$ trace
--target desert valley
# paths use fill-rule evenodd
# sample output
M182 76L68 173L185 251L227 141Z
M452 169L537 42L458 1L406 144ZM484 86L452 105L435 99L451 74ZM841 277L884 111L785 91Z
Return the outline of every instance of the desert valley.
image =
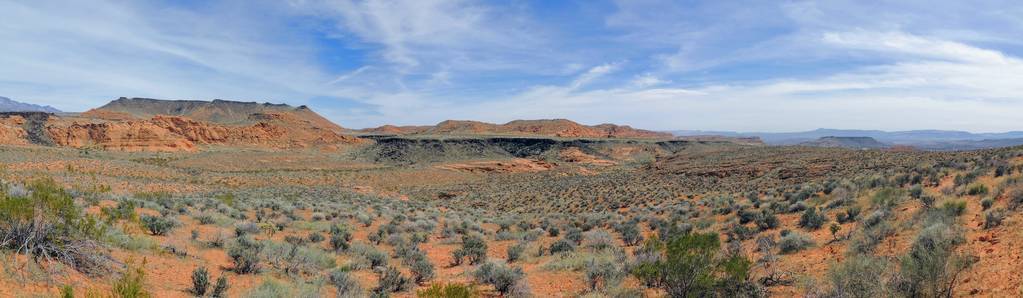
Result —
M734 297L875 298L1023 297L1023 20L1023 1L821 0L741 1L687 0L154 0L0 0L0 297L119 298L182 297L221 298L414 298L729 298Z
M326 120L308 107L222 100L192 101L122 98L83 113L7 112L0 114L0 160L4 199L0 205L5 263L0 296L134 297L131 293L165 297L205 296L228 297L325 296L466 297L491 296L537 297L848 296L1017 296L1023 288L1017 273L1021 266L1023 186L1023 147L1012 147L969 151L924 151L907 147L859 148L870 141L832 137L800 145L767 145L754 137L700 136L676 137L669 134L609 124L586 126L567 120L523 120L500 124L448 120L432 126L387 126L353 131Z

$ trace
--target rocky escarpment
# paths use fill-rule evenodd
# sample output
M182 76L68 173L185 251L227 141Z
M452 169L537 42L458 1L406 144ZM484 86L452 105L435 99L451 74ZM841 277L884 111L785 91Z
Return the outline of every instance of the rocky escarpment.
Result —
M344 129L340 126L329 121L305 106L294 107L284 104L233 101L216 99L211 101L187 100L168 100L144 98L131 98L121 97L101 107L85 112L82 116L112 120L124 120L128 118L138 120L149 119L158 115L183 117L199 121L227 125L250 125L269 120L289 120L307 126L315 127L341 133ZM280 117L277 119L270 119L266 117Z
M343 129L321 117L304 106L296 108L284 105L264 104L221 101L206 102L192 101L167 101L147 99L131 99L121 98L101 108L91 110L78 116L70 115L65 118L45 113L0 113L0 144L31 144L79 148L87 147L121 151L196 151L203 145L246 146L277 149L305 148L316 147L334 149L341 145L359 143L365 140L342 134ZM158 114L147 116L159 112L166 112L171 115ZM201 118L197 119L180 115L189 115Z
M45 124L53 115L47 112L0 112L0 143L9 144L18 144L22 145L27 144L51 145L55 144L45 129Z
M365 146L358 152L359 158L369 161L396 164L414 164L479 159L498 159L517 158L540 159L554 161L577 162L595 160L636 160L642 157L651 157L667 154L690 147L710 144L717 145L736 145L731 143L703 142L676 140L653 141L649 140L585 139L563 139L524 137L486 137L440 138L381 136L368 136L364 138L374 140L373 144Z
M49 133L57 145L77 148L95 146L103 149L123 151L194 151L198 149L197 145L214 145L253 146L279 149L302 148L317 146L331 146L360 142L357 138L341 135L329 130L306 127L295 127L272 120L237 126L221 125L173 116L156 116L147 120L113 121L93 123L72 122L68 125L55 124L48 126Z
M517 120L502 124L497 124L475 121L447 120L432 126L397 126L387 125L375 128L360 130L360 132L372 134L401 135L459 135L463 136L480 135L498 136L502 135L511 136L553 137L566 138L626 138L649 139L669 139L673 138L672 134L638 129L627 126L608 124L603 124L592 126L583 125L566 119L545 119L541 120Z

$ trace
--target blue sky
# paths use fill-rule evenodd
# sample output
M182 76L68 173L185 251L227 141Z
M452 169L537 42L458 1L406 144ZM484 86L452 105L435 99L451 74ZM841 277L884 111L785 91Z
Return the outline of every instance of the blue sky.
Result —
M23 101L51 105L67 111L82 111L121 96L179 99L227 99L307 104L344 127L360 128L388 124L432 124L449 118L501 122L517 119L566 118L589 124L610 122L651 129L770 131L808 130L820 127L895 130L920 129L955 129L981 132L1023 130L1019 116L1023 106L1023 3L1016 1L485 1L456 0L376 1L104 1L40 1L0 1L0 95Z

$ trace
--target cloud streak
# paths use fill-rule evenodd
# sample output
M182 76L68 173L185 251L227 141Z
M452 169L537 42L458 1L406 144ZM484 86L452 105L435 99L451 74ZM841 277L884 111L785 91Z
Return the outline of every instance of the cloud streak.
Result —
M490 2L469 0L210 1L198 4L104 1L81 2L41 1L0 3L0 66L0 95L74 111L97 106L119 96L210 99L219 98L309 104L343 126L364 127L386 124L429 124L452 118L500 122L525 118L568 118L591 124L613 122L654 129L754 130L767 131L800 130L821 127L887 129L961 129L979 131L1020 130L1015 111L1023 110L1023 45L1016 37L1023 33L1023 5L1014 2L956 3L897 1L760 2L742 5L722 2L630 1L567 3Z

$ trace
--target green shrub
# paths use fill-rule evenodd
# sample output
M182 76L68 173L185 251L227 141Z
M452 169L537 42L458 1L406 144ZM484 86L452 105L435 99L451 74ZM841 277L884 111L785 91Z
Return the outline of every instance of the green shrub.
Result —
M419 255L422 257L418 257L413 260L409 266L409 269L412 275L414 282L418 284L422 284L428 281L433 279L435 276L435 270L433 264L429 262L425 255Z
M81 272L89 274L102 274L107 272L112 259L97 241L107 232L106 226L93 216L87 215L75 205L72 196L51 179L42 179L30 183L25 193L0 191L0 240L0 247L31 255L34 260L44 259L59 262Z
M603 250L615 247L615 242L613 236L607 232L602 230L592 230L584 233L584 240L585 246L597 250Z
M942 223L937 223L921 230L908 252L900 258L900 276L894 286L898 293L911 297L951 297L955 293L955 289L962 272L966 270L976 262L976 257L955 252L957 247L966 241L961 231Z
M967 206L966 202L962 200L951 200L944 203L941 208L944 213L950 216L955 217L960 216L965 213Z
M226 276L222 274L217 280L210 297L219 298L226 297L226 294L229 287L228 281Z
M970 186L967 190L967 194L973 196L982 195L986 195L989 191L988 187L987 186L983 184L978 183Z
M334 255L317 248L288 243L284 243L269 241L264 241L260 244L262 248L260 255L270 265L277 269L289 274L309 274L332 268L336 265Z
M643 260L637 263L631 272L644 284L660 288L671 297L746 296L752 292L756 292L756 285L749 280L749 269L753 263L739 255L721 255L719 238L715 232L704 234L689 234L677 236L666 243L654 240L647 243L643 249L661 252L661 256L653 259Z
M801 216L799 222L799 226L809 230L816 230L821 228L827 221L827 216L816 208L807 208Z
M478 282L484 284L488 284L494 286L497 291L503 295L508 293L517 282L524 277L524 273L521 268L515 267L510 267L504 263L490 262L486 262L477 269L473 274L474 279Z
M191 280L193 285L191 290L194 295L198 296L204 296L208 289L210 285L209 274L206 267L199 267L194 270L192 274Z
M473 284L466 285L454 283L449 283L445 284L434 284L430 287L417 292L417 297L426 298L474 298L481 297L480 292Z
M349 272L338 269L331 272L328 279L329 283L337 289L337 297L358 297L362 295L364 291L358 280L350 275Z
M266 279L256 287L244 294L245 297L256 298L274 298L289 297L293 296L293 292L291 288L286 285L272 279Z
M380 279L378 286L374 290L375 293L380 294L385 294L405 291L411 288L412 284L412 280L402 275L398 269L394 267L387 267Z
M989 229L1000 226L1005 217L1005 212L1001 210L993 210L985 212L985 220L983 224L983 229Z
M315 232L311 232L307 237L308 241L312 243L317 243L321 242L325 240L325 238L322 233Z
M115 281L111 287L115 297L130 298L150 297L150 295L146 289L145 284L145 261L138 263L129 260L128 265L125 272Z
M350 248L351 244L352 235L345 226L338 225L331 225L330 235L331 233L330 242L331 247L336 251L344 251Z
M810 237L805 234L797 232L792 232L780 238L779 243L780 253L786 254L796 252L804 249L814 245L814 241Z
M888 296L884 283L880 281L887 271L888 264L884 259L877 257L866 255L856 255L858 256L846 258L846 260L829 268L827 276L831 288L826 291L824 297L883 297Z
M473 235L463 235L462 240L462 247L453 252L453 263L458 266L464 258L468 258L470 265L475 265L480 263L486 259L487 245L484 239L481 237Z
M263 244L251 239L247 237L240 237L235 239L235 242L228 248L227 253L234 263L234 271L240 274L244 274L257 273L260 267L261 253L263 248Z
M550 253L554 254L561 253L572 252L575 250L576 246L574 242L568 239L562 238L552 244L550 248Z
M591 259L587 264L585 268L585 276L590 290L595 291L605 291L609 289L618 287L627 275L626 271L623 267L624 264L619 263L612 260L605 260Z
M761 214L755 218L754 222L757 227L762 231L764 231L772 229L777 228L780 223L777 217L774 213L766 209L761 211Z
M992 207L994 203L994 200L990 198L986 198L982 200L981 201L982 210L986 211Z
M1018 210L1023 204L1023 188L1014 188L1006 193L1007 203L1008 208L1012 210Z
M164 218L159 216L143 215L141 218L142 225L153 235L158 236L166 235L168 232L176 226L176 223L172 220Z
M517 261L520 260L526 248L526 242L520 242L512 246L508 247L507 252L507 260L510 264Z

